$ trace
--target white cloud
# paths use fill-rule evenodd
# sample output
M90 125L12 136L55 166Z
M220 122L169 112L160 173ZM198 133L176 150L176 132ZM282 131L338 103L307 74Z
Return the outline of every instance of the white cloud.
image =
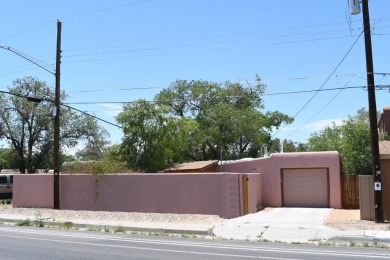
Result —
M123 111L123 109L122 105L114 104L99 104L99 106L101 106L108 110L105 110L104 112L109 115L115 117L121 112Z
M339 126L342 124L343 120L341 119L323 119L325 120L316 121L308 124L302 127L302 130L317 131L323 130L325 127L330 126L334 124L337 126Z

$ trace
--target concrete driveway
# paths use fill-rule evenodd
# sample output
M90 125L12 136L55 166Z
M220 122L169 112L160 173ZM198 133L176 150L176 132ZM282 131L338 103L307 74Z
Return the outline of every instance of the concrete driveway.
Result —
M264 239L266 238L273 241L281 239L284 241L307 241L311 239L315 239L319 229L329 229L323 225L324 222L333 209L329 208L267 208L259 212L232 219L227 220L221 225L215 227L213 233L217 236L226 238L245 239Z

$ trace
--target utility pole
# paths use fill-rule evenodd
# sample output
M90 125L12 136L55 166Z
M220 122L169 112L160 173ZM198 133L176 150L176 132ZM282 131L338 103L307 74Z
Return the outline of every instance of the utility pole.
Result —
M372 162L372 171L374 182L374 189L375 211L375 222L380 223L384 222L383 212L382 205L382 196L380 162L379 147L378 130L377 113L375 91L375 85L373 65L372 49L371 40L371 33L369 13L368 0L362 0L363 21L364 25L365 46L366 56L367 84L368 91L369 113L370 126L371 138Z
M53 110L54 122L54 145L53 149L54 153L54 184L54 209L60 209L59 175L60 166L59 162L60 152L60 97L60 76L61 54L61 31L62 25L60 21L57 21L57 39L56 62L56 66L55 77L56 81L55 86L55 106Z

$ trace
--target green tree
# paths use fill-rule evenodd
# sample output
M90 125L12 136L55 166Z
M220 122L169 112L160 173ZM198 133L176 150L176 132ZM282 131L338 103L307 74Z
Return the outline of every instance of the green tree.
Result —
M179 130L186 129L186 125L192 123L174 117L166 116L169 107L161 106L142 100L139 101L125 105L122 113L117 116L117 121L121 123L124 129L125 136L123 140L122 148L122 152L125 157L128 164L132 169L138 169L150 172L154 172L166 168L168 159L180 160L179 154L176 150L185 142L185 135Z
M223 158L228 159L235 159L250 156L254 157L258 155L259 150L263 143L268 143L270 140L270 133L274 127L278 127L284 122L288 123L292 122L292 118L277 111L262 113L261 111L264 107L261 97L265 89L265 85L261 83L260 77L256 76L255 82L246 86L240 83L235 83L229 82L219 83L204 81L192 81L178 80L174 82L167 88L160 92L155 99L158 104L168 106L172 115L186 118L194 120L198 125L196 137L196 149L192 146L187 148L187 154L193 159L200 160L219 159Z
M343 121L339 126L334 123L323 130L314 134L309 138L308 147L310 151L337 151L341 154L343 168L345 169L348 174L360 175L371 174L371 155L370 132L368 113L364 108L358 110L357 114L353 117L349 116L349 118ZM382 140L387 137L381 137Z
M283 142L283 151L286 152L307 152L307 145L303 143L299 142L295 142L291 140L284 139ZM273 152L281 152L280 147L280 143L281 143L280 139L277 138L272 140L269 147L269 151L272 153Z
M160 170L167 167L167 161L179 162L190 160L233 159L251 156L258 156L259 150L263 143L270 141L270 132L284 122L292 122L292 118L277 111L264 113L260 112L264 108L261 96L264 92L265 87L257 76L255 84L246 87L239 83L217 83L205 81L193 81L177 80L157 95L154 103L149 103L144 100L140 100L134 103L126 105L123 112L117 118L118 122L123 123L125 135L123 145L127 159L131 166L150 171Z
M50 101L38 103L32 103L23 97L33 97L48 100L54 100L54 90L34 77L26 77L13 81L13 87L8 88L13 95L0 94L0 109L2 112L0 116L0 129L1 137L7 140L10 146L17 153L18 169L22 172L34 173L36 169L43 167L53 151L53 120L51 116L53 104ZM90 140L100 132L104 131L93 118L75 113L71 108L62 106L61 109L61 120L60 143L61 149L74 147L81 141L86 141ZM61 99L63 102L66 98L65 93L61 93Z
M0 170L3 169L17 169L18 167L17 153L13 150L8 148L0 148Z

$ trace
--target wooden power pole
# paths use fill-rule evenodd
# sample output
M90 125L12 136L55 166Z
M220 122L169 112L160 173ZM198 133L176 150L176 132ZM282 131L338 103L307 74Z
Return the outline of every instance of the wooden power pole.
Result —
M53 110L54 122L54 145L53 149L54 153L54 209L60 209L60 203L59 179L60 165L59 161L60 153L60 76L61 54L61 23L59 20L57 23L57 39L56 62L56 66L55 77L56 81L55 86L55 106Z

